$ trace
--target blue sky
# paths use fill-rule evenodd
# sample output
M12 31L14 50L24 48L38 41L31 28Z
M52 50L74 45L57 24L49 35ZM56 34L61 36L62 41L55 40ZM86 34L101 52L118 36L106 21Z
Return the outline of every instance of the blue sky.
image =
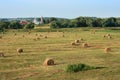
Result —
M120 0L0 0L0 18L8 18L25 17L38 17L42 16L47 17L54 17L69 18L73 18L81 16L99 17L120 17Z

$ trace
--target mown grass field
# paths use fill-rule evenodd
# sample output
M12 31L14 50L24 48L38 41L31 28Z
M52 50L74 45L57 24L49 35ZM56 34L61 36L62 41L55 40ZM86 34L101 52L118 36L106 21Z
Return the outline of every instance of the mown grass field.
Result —
M95 33L96 34L91 34L91 30L78 28L74 29L70 28L72 29L60 29L54 30L51 32L45 32L38 29L34 30L33 29L29 35L27 31L19 30L10 30L6 32L5 33L5 34L0 33L1 37L2 35L3 37L0 41L0 51L4 52L5 56L6 57L0 57L0 80L120 80L120 30L111 30L97 29ZM106 67L104 68L91 70L76 72L78 73L69 73L65 71L68 64L79 64L77 63L82 63L87 64L93 66L102 67ZM50 66L43 66L43 63L45 59L50 57L54 59L56 65ZM80 45L74 46L70 43L76 40L81 38L85 39L78 44ZM23 48L24 52L19 56L17 54L16 48ZM111 47L112 51L108 53L104 52L104 48L106 48L107 47ZM106 37L106 39L102 36L107 34L111 34L112 38L110 39ZM88 43L89 47L85 48L81 47L83 43ZM45 39L44 36L48 36ZM63 31L65 32L63 34L62 30ZM17 33L16 34L16 35L13 34ZM37 40L35 39L38 38Z

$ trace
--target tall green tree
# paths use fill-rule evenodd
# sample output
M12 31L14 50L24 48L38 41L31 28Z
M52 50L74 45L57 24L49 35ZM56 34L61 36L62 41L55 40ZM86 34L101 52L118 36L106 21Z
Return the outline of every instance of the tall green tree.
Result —
M103 20L99 18L98 19L94 19L92 22L92 26L95 27L102 27L103 25Z
M58 20L54 17L51 17L49 21L51 22L56 21Z
M9 27L11 29L22 29L24 27L18 22L20 21L11 21Z
M61 26L60 22L56 21L54 21L50 23L50 28L61 28Z
M3 31L4 29L8 29L8 27L10 23L8 22L0 21L0 30Z
M34 23L28 23L30 24L26 24L24 27L24 29L33 29L35 27Z
M113 17L106 19L105 23L104 24L105 27L114 27L118 26L117 19Z

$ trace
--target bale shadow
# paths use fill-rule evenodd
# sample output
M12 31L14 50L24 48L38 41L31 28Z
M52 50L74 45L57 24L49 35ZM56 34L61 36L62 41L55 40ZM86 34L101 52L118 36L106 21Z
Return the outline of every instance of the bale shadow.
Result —
M96 67L96 69L101 69L106 68L108 67Z

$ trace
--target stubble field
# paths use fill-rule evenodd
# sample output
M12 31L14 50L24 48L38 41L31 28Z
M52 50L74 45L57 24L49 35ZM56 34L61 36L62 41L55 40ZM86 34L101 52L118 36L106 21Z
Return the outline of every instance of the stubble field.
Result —
M50 32L47 31L45 32L37 30L31 30L30 32L21 30L10 30L4 33L4 34L0 33L2 37L0 40L0 51L4 52L5 57L0 57L0 80L119 80L120 78L120 30L106 30L102 29L90 30L86 30L79 28L74 29L70 28L72 29L60 29ZM76 72L78 73L70 73L66 72L66 68L68 64L79 64L77 63L82 63L87 64L93 66L102 67L104 68L91 70ZM44 66L43 63L46 58L51 58L55 61L55 65L49 66ZM22 52L19 56L16 49L21 48L23 49L23 54ZM108 47L112 48L110 52L105 52L104 49ZM81 41L75 45L70 44L76 40L79 40ZM82 43L87 43L88 47L84 48L82 45L84 44ZM111 37L107 37L109 33ZM80 40L81 38L84 40Z

